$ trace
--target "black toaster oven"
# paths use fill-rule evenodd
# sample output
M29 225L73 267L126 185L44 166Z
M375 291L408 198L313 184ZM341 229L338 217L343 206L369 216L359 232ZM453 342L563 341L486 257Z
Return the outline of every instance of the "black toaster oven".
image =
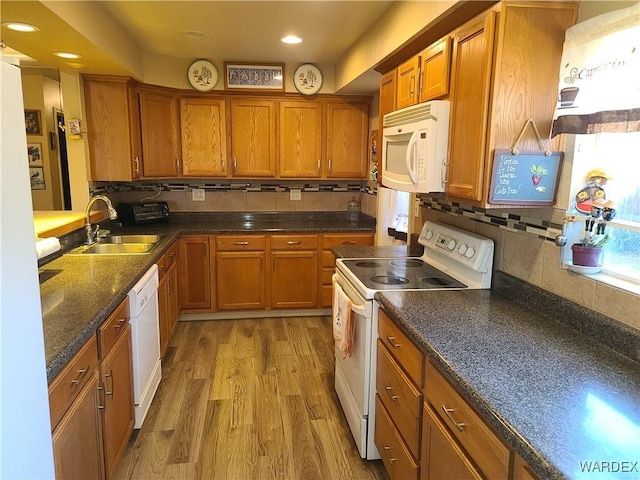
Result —
M118 217L118 221L124 225L144 225L149 224L164 223L168 222L170 217L169 208L166 202L158 202L121 203L117 207Z

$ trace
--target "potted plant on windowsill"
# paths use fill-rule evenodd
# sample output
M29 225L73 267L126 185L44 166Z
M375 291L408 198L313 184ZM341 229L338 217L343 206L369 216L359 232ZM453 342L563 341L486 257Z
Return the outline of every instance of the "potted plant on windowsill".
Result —
M592 267L597 267L601 265L601 258L604 246L609 239L609 235L608 233L602 236L587 235L578 243L574 243L571 247L573 257L573 265Z

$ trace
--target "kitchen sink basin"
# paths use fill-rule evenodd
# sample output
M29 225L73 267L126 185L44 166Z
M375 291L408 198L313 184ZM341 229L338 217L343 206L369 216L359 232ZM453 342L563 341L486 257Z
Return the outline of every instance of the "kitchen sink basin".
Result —
M159 235L140 234L138 235L110 235L100 239L99 243L102 244L154 244L160 241L165 236Z
M74 249L67 253L69 255L121 255L144 254L148 253L157 246L157 245L166 235L142 235L112 235L100 239L100 241L89 246L83 245Z

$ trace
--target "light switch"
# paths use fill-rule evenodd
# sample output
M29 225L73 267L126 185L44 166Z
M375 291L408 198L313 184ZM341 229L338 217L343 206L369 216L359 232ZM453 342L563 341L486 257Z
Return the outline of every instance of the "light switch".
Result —
M199 189L195 188L193 189L192 190L192 201L205 201L205 190L203 189Z
M294 201L298 201L301 200L301 190L299 189L291 189L290 192L290 200Z

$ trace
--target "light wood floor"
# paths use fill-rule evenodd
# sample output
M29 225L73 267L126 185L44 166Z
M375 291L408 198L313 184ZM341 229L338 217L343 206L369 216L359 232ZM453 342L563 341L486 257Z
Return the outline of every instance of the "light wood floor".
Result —
M386 479L381 461L368 462L360 458L334 390L332 335L330 317L293 317L287 318L179 322L169 350L163 362L163 379L143 426L137 435L135 431L119 466L117 479Z

